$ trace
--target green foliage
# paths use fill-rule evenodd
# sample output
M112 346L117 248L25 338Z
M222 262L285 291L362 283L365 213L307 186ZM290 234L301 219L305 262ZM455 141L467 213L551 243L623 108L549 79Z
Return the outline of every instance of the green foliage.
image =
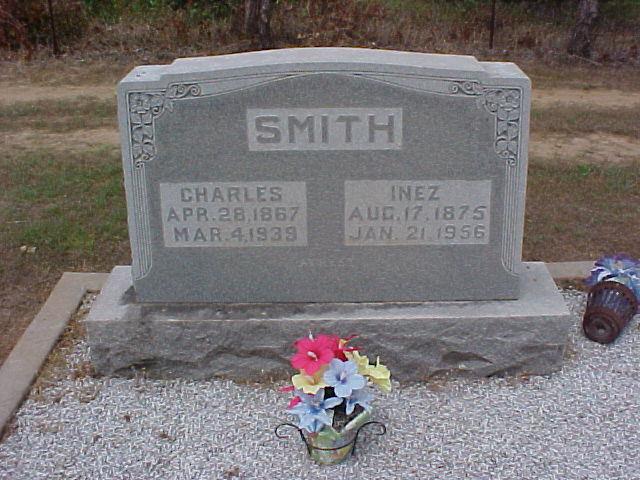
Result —
M592 166L590 165L581 164L577 166L577 168L579 176L585 177L589 175L592 171Z
M126 16L149 18L167 16L178 11L185 13L188 21L193 24L217 20L227 19L232 13L241 0L117 0L83 0L89 12L94 16L109 24L116 23Z
M444 18L460 18L460 16L476 10L489 2L491 0L433 0L429 1L419 0L384 0L385 4L397 11L409 11L414 12L419 15L432 14L437 14L437 16Z
M637 27L637 24L640 18L640 0L602 0L600 7L600 16L607 21L612 21L618 23Z

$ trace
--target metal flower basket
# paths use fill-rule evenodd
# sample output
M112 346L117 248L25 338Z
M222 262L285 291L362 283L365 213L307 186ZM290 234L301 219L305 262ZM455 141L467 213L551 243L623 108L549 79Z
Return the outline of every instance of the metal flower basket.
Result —
M318 433L309 433L299 428L295 425L291 423L284 423L277 426L275 431L277 438L288 438L279 431L284 427L291 427L297 429L305 445L309 455L315 462L321 465L335 465L345 460L350 454L354 455L359 434L364 429L373 426L378 428L373 433L377 435L384 435L386 432L386 426L380 422L370 420L371 416L370 411L364 410L352 419L339 431L330 426L326 426Z
M616 281L604 281L596 284L589 291L586 310L583 319L583 329L586 336L592 340L604 344L612 343L621 333L638 310L638 301L633 291L626 286Z

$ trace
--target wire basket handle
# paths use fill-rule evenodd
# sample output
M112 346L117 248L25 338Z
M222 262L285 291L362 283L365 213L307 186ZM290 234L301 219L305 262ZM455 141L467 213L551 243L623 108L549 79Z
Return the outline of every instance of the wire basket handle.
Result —
M355 452L357 444L358 437L361 431L367 427L371 425L376 425L380 429L377 431L372 431L373 435L381 436L385 435L387 431L386 425L381 422L375 421L369 421L358 428L355 437L353 441L353 448L351 454L355 456Z

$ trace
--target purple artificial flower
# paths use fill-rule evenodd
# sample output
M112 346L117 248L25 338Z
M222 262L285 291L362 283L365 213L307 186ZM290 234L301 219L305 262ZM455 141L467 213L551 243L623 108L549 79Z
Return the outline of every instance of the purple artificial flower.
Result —
M360 405L362 407L366 410L369 410L371 407L370 403L373 399L373 395L370 390L366 387L358 390L353 391L350 397L346 398L346 414L349 415L352 413L356 405Z
M325 372L323 378L326 384L334 388L336 396L345 398L350 396L354 390L358 390L364 388L366 384L365 378L361 375L357 373L358 369L357 364L351 360L347 361L342 361L334 358L330 363L328 368Z
M600 282L609 280L618 282L623 284L632 290L638 299L640 299L640 260L633 258L626 254L622 253L609 256L604 256L597 261L588 278L584 281L586 285L592 286Z
M295 394L301 401L287 411L299 417L299 428L304 429L311 433L316 433L320 431L324 425L331 425L331 420L326 411L342 403L343 399L334 397L324 400L324 389L320 389L315 395L306 394L301 391L296 390Z

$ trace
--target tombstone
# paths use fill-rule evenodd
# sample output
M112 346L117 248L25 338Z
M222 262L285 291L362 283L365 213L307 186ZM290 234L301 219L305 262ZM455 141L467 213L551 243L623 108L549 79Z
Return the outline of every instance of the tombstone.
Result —
M221 375L246 379L285 372L289 343L308 330L360 333L364 341L386 358L398 377L413 380L444 371L468 371L483 375L507 372L547 373L560 367L569 326L567 309L543 263L521 263L531 82L514 63L480 62L472 57L342 48L306 48L176 60L172 65L137 67L119 83L118 106L133 266L115 268L88 320L89 339L99 373L129 373L132 366L144 366L151 375L202 377Z

